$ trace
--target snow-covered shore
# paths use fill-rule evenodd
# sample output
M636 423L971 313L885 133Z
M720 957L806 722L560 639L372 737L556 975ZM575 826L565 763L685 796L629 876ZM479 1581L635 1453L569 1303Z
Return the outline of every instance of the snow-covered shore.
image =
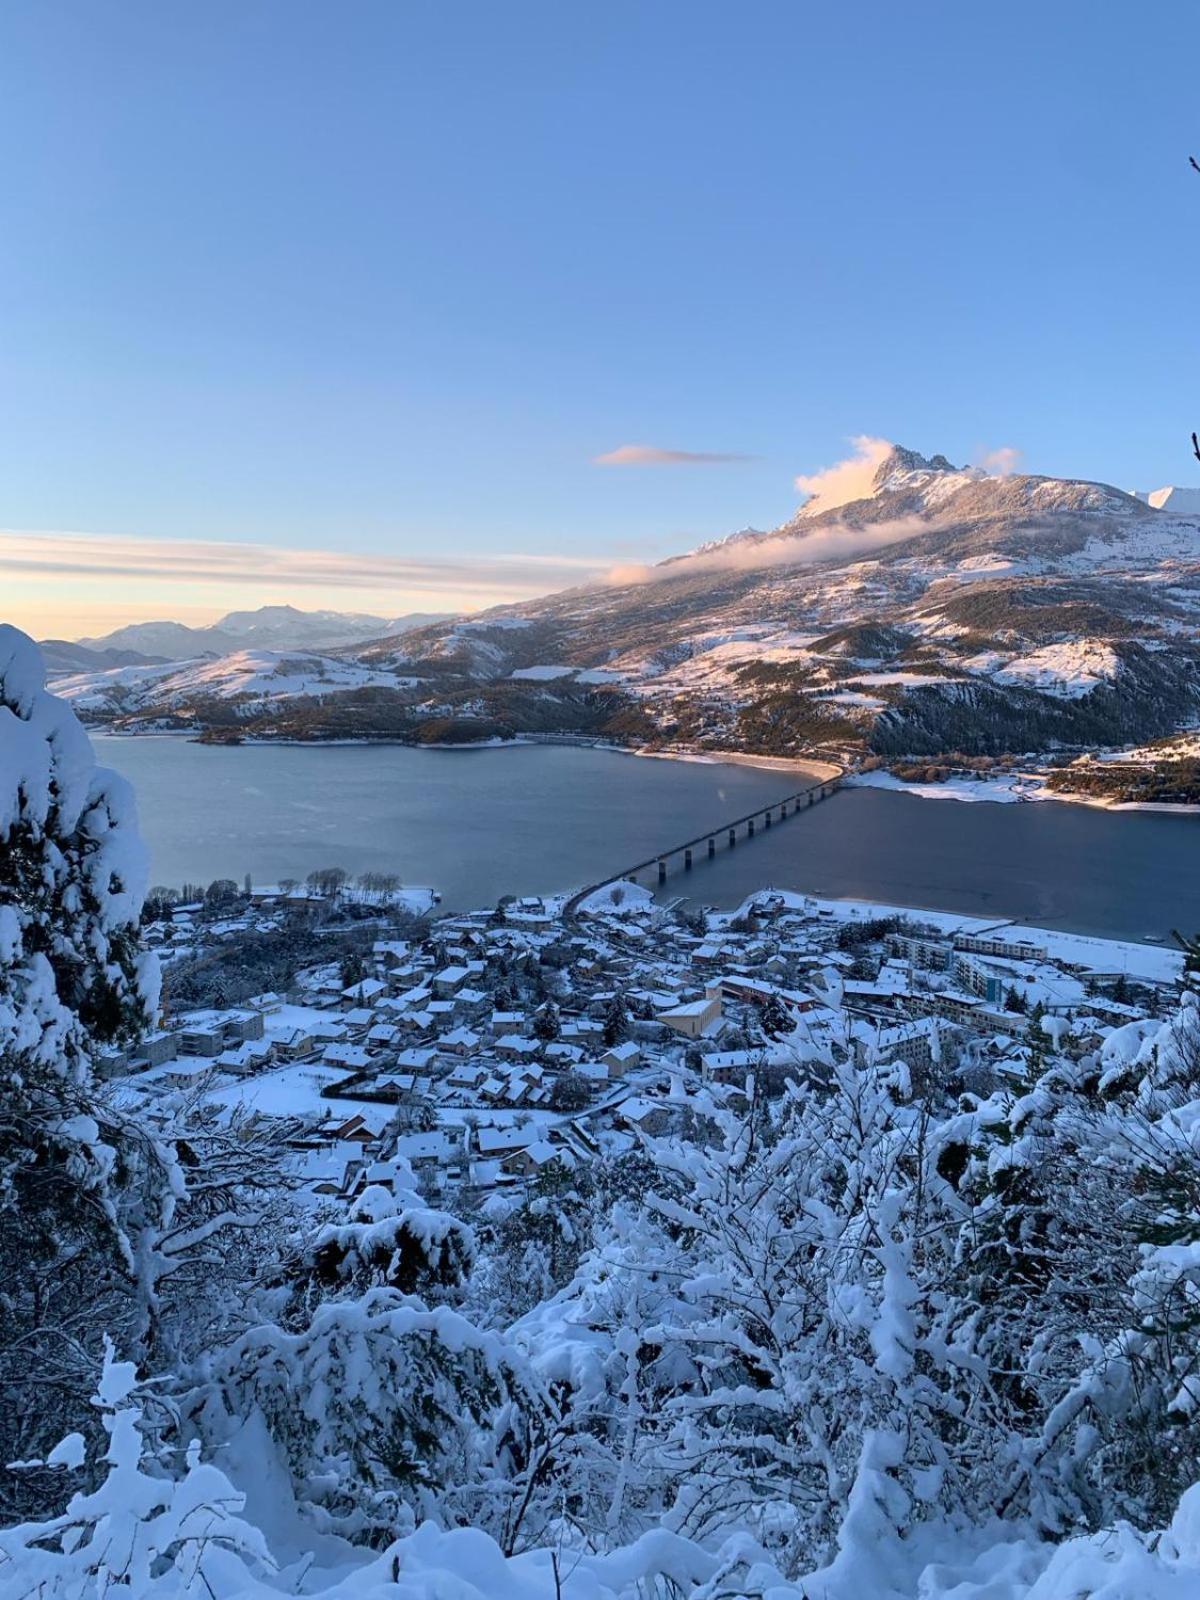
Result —
M1002 773L990 778L950 777L940 782L907 782L884 770L847 775L845 785L900 792L920 798L966 802L1002 803L1050 801L1116 812L1148 811L1176 815L1200 814L1200 805L1162 802L1122 802L1100 797L1050 790L1044 773L1018 771Z

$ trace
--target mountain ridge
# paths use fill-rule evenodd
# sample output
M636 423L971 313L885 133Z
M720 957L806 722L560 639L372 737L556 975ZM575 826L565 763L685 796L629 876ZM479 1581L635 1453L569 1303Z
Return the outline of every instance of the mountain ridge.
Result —
M327 648L327 665L263 659L251 670L234 659L156 699L156 676L86 676L69 687L89 717L127 727L235 725L261 737L358 737L443 742L551 731L644 743L856 760L964 752L978 756L1038 750L1062 755L1169 735L1200 720L1200 518L1159 510L1106 483L1029 474L996 474L896 447L878 466L863 495L822 508L811 501L772 531L748 529L624 578Z
M96 654L112 651L130 651L159 659L182 660L207 655L223 655L260 644L266 648L307 649L354 643L446 619L448 613L414 613L392 619L367 613L345 613L329 610L304 611L289 605L267 605L256 609L231 611L212 624L198 629L169 619L128 624L100 637L83 637L72 643Z

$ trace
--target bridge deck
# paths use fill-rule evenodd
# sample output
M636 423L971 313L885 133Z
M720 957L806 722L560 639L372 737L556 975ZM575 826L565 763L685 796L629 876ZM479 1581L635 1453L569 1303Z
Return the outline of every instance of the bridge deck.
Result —
M641 861L580 890L564 904L564 916L573 917L579 904L590 895L611 884L635 877L640 872L656 867L663 869L670 858L714 840L723 833L734 834L738 828L769 817L775 812L809 797L809 805L816 803L810 798L815 794L823 799L839 787L841 777L834 777L811 784L729 821L707 829L692 838L655 853Z

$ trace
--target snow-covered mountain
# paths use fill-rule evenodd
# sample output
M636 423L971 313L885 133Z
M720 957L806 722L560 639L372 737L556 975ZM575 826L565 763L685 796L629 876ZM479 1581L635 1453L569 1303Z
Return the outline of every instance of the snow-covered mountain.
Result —
M151 704L159 714L174 714L199 704L208 707L236 703L242 716L264 712L286 701L320 699L331 693L395 686L395 674L375 671L354 661L308 653L245 649L223 657L176 663L124 666L58 678L53 686L56 695L72 704L77 714L99 719Z
M141 725L165 712L188 726L235 718L264 734L461 738L534 730L556 730L782 752L919 754L1097 747L1164 736L1200 719L1200 517L1157 508L1108 484L1024 474L996 475L896 447L879 464L865 494L825 508L814 498L773 531L748 529L638 573L637 581L596 585L343 646L334 653L372 676L264 702L260 683L246 689L236 654L217 663L184 701L151 673L102 712L92 687L74 689L86 714Z
M1200 516L1200 488L1172 486L1168 485L1148 492L1134 491L1134 497L1157 510L1177 515Z
M210 627L195 628L170 620L134 623L101 637L80 639L77 644L94 652L119 650L178 661L209 655L222 656L248 646L282 650L321 650L404 632L410 628L444 619L445 613L413 614L391 619L371 614L343 613L328 610L304 611L288 605L267 605L255 610L230 612Z

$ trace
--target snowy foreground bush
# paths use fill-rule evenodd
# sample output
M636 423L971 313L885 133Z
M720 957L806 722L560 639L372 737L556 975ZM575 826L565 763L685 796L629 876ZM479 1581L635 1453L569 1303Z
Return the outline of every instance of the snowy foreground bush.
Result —
M375 1555L304 1536L286 1490L268 1481L268 1491L281 1493L271 1511L287 1555L277 1557L264 1533L244 1517L247 1497L193 1445L174 1474L145 1462L134 1367L116 1360L108 1348L95 1399L107 1439L106 1474L94 1491L74 1493L61 1516L0 1530L0 1600L83 1600L116 1594L151 1600L257 1600L297 1594L352 1600L644 1600L648 1596L777 1600L1043 1600L1187 1600L1200 1592L1200 1484L1188 1490L1168 1528L1148 1538L1127 1525L1055 1546L1030 1539L974 1536L963 1526L929 1526L917 1538L902 1539L886 1513L895 1506L885 1476L894 1456L891 1444L873 1440L865 1454L831 1566L794 1582L786 1581L754 1542L741 1535L707 1549L670 1531L656 1530L605 1554L541 1547L507 1559L494 1540L478 1529L440 1529L432 1520ZM82 1438L71 1434L51 1454L48 1465L66 1477L85 1464Z
M144 1030L156 1012L156 972L137 941L144 866L129 790L98 769L71 713L45 691L35 646L0 629L0 1600L236 1600L283 1595L426 1600L1174 1600L1200 1596L1200 1007L1187 992L1171 1020L1140 1020L1076 1040L1062 1020L1032 1032L1023 1082L988 1082L968 1062L943 1062L937 1084L915 1087L902 1067L859 1063L795 1034L796 1079L771 1094L678 1083L664 1109L670 1130L622 1158L536 1181L522 1199L472 1209L469 1194L430 1204L399 1157L374 1163L368 1188L326 1210L297 1187L284 1134L179 1096L132 1116L94 1073L95 1050Z

